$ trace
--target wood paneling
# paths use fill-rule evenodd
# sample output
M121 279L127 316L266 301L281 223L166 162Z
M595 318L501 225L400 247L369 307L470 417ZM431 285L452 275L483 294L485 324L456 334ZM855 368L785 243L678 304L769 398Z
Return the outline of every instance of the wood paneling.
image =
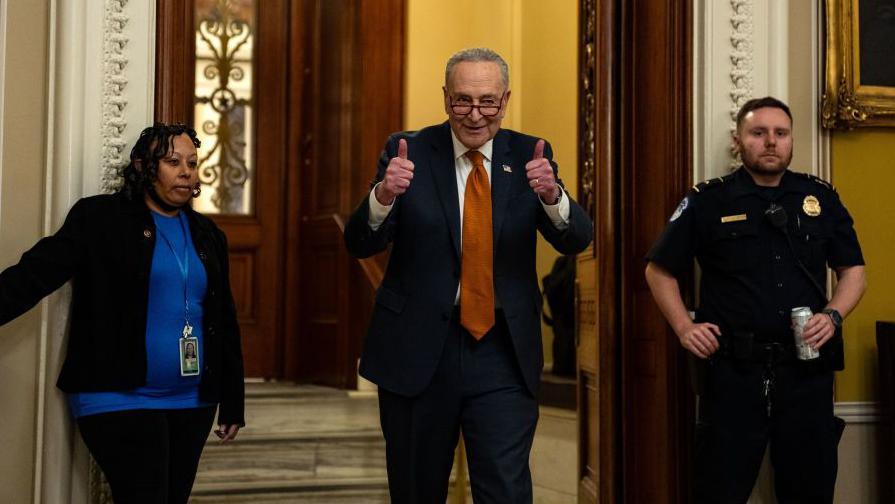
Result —
M692 183L691 136L691 2L687 0L647 0L640 2L625 2L622 7L622 56L620 128L621 134L620 171L620 266L622 274L620 298L621 398L624 501L634 503L662 503L687 502L688 430L692 422L691 402L684 393L687 375L680 346L654 302L645 281L643 258L664 227L669 215Z
M285 260L283 274L287 287L284 292L284 377L293 380L301 379L302 373L300 357L305 348L301 339L301 307L303 290L294 287L302 283L301 252L304 240L301 234L301 217L300 206L303 183L303 171L309 161L309 135L305 107L310 105L304 98L306 93L310 92L310 64L313 4L312 0L293 1L289 16L289 40L288 51L289 65L285 72L288 76L288 92L290 99L288 104L287 123L286 191L287 209L284 219L285 225Z
M683 352L655 305L643 278L644 256L689 185L692 170L690 129L692 52L691 45L691 0L647 0L621 3L613 0L580 0L580 151L579 198L595 219L594 249L579 256L578 301L579 327L579 503L688 503L690 433L692 424L692 399L687 387Z
M237 316L242 320L247 320L256 318L254 299L251 288L254 275L254 254L231 250L230 255L230 274L231 290L234 296L234 301L237 311Z
M156 71L155 119L162 122L192 124L193 112L193 98L195 83L195 74L193 70L195 62L194 2L181 0L157 0Z
M620 48L618 43L619 31L619 14L615 0L582 0L580 5L579 52L579 100L580 104L579 129L579 199L594 220L595 237L593 246L579 256L578 273L579 455L579 503L616 503L621 496L619 459L618 400L618 313L619 253L617 223L619 216L617 188L619 130L617 113Z
M350 260L341 243L341 235L332 215L336 213L347 213L347 196L350 190L348 174L355 168L351 134L353 114L353 79L357 64L354 48L356 37L355 23L356 7L354 0L316 0L309 3L310 20L308 50L305 68L307 76L305 93L302 98L305 138L300 175L300 200L297 207L301 216L300 231L302 238L300 253L301 299L297 337L300 341L296 379L345 388L351 381L344 368L335 364L345 359L348 335L346 320L349 313L347 302ZM326 307L321 299L335 303Z
M347 216L368 192L384 140L402 126L404 33L404 0L386 0L367 2L356 0L303 0L303 17L292 20L303 25L303 48L292 59L303 61L301 74L292 70L294 94L303 98L290 106L291 115L301 121L293 124L290 136L298 154L288 170L298 189L290 193L290 212L300 217L293 220L300 231L286 240L296 245L288 263L296 262L297 266L287 266L287 277L298 279L299 295L287 294L287 344L290 348L286 369L288 378L341 387L353 387L356 382L356 366L373 303L373 289L358 262L347 256L335 215ZM331 300L325 303L311 300Z

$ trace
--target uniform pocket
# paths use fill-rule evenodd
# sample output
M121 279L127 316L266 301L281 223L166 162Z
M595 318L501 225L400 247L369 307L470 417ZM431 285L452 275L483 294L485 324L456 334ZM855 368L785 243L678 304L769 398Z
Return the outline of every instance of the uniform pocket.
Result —
M821 222L813 219L809 220L803 218L794 235L795 247L800 258L809 269L813 270L825 268L829 245L831 238L830 232L823 226Z
M737 271L746 269L753 265L760 259L762 250L758 230L758 221L745 221L715 224L710 230L710 242L705 255L706 265L710 265L725 271Z

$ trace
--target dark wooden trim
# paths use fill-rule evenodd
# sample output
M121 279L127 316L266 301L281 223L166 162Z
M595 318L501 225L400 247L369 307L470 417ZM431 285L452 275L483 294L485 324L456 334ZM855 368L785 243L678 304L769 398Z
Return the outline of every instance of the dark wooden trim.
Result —
M174 0L157 0L156 29L156 75L154 116L157 121L193 124L193 103L195 76L192 71L184 71L195 67L194 5L192 1Z
M682 64L674 65L675 73L674 82L678 83L677 101L673 109L677 112L676 123L681 126L676 129L677 137L674 143L682 149L678 154L678 168L674 174L676 183L668 189L673 190L666 200L671 206L666 207L666 214L676 207L686 191L695 183L693 179L694 163L694 143L693 126L694 94L693 67L695 63L694 28L694 0L684 0L675 12L676 17L673 22L681 34L676 37L674 53L680 58ZM676 388L668 390L673 399L673 418L677 418L674 450L680 463L676 466L677 494L677 503L692 503L692 478L694 438L696 418L696 400L691 381L691 375L688 371L689 355L680 347L676 335L666 323L666 336L676 348ZM685 278L682 293L689 306L693 306L694 297L692 273Z
M288 97L286 175L286 202L284 249L284 270L285 284L290 287L300 285L301 279L301 254L302 238L300 233L301 219L300 199L302 190L302 169L309 154L307 150L310 144L307 127L307 112L303 98L308 88L310 73L308 58L310 53L313 0L299 0L290 2L289 23L289 44L287 52L289 58L288 75ZM300 338L301 290L296 288L286 288L284 294L284 372L285 379L298 381L302 378L300 370L300 353L302 349Z
M635 503L667 503L686 502L689 485L687 451L692 415L684 353L654 302L644 279L644 255L665 226L668 216L692 183L691 88L692 53L691 0L646 0L622 3L620 116L621 140L619 184L619 232L615 235L620 238L619 326L621 414L623 501Z
M260 290L269 288L272 292L256 292L256 296L265 301L259 310L265 312L261 319L266 323L258 329L271 332L265 336L271 338L275 354L273 377L283 376L285 366L283 322L284 315L283 300L287 285L284 281L285 255L283 249L285 245L286 173L288 122L286 113L289 96L288 75L283 74L289 63L287 47L289 40L289 0L256 0L255 13L258 30L255 40L254 55L255 65L252 84L255 104L254 125L256 147L254 151L256 172L254 187L255 212L261 224L261 240L258 255L260 273L253 284ZM269 275L265 280L260 275Z
M582 481L579 490L579 503L615 503L622 495L620 416L618 380L619 296L621 247L618 225L620 210L618 200L619 172L619 114L617 109L619 97L619 13L616 0L581 0L579 7L579 99L581 112L579 116L579 199L594 220L595 230L594 246L584 253L595 256L595 260L578 262L581 266L595 269L592 273L580 272L579 278L595 278L595 285L581 286L596 290L594 322L597 362L591 364L596 373L592 378L583 375L581 379L594 379L596 387L598 418L592 420L596 425L580 425L579 443L590 443L588 430L596 430L596 446L579 447L580 467L584 467L587 450L597 450L597 483ZM580 409L585 403L588 384L579 383L579 416L585 413Z
M604 473L600 495L600 503L614 503L622 495L620 458L621 459L619 428L618 348L619 328L617 315L619 310L619 251L618 226L619 212L617 195L620 135L618 110L619 54L619 12L616 1L598 0L597 29L598 36L597 57L597 90L596 94L598 115L596 119L597 167L596 199L599 205L594 218L598 243L597 250L599 307L598 314L599 347L601 384L599 400L603 413L599 433L602 442L599 457Z

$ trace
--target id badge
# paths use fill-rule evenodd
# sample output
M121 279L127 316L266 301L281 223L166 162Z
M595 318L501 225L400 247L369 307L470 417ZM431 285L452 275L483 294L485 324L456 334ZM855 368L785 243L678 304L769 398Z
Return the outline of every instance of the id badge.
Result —
M199 363L198 338L190 336L179 338L180 352L180 364L181 376L195 376L199 374L200 365Z

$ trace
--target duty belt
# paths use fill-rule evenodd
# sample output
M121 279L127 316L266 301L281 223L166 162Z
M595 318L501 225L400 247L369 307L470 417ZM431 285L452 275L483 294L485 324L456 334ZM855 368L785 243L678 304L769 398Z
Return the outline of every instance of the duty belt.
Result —
M778 364L796 361L796 350L794 344L786 344L778 342L755 341L754 333L748 332L732 332L732 337L721 337L719 342L721 346L719 350L720 357L732 359L736 363L756 364L762 367L762 395L765 402L767 417L771 417L773 404L775 395L776 381L775 369Z
M793 343L784 343L772 341L757 341L754 333L742 331L724 332L719 339L720 347L718 354L722 357L729 358L741 362L746 362L769 365L775 365L796 359L796 349Z

